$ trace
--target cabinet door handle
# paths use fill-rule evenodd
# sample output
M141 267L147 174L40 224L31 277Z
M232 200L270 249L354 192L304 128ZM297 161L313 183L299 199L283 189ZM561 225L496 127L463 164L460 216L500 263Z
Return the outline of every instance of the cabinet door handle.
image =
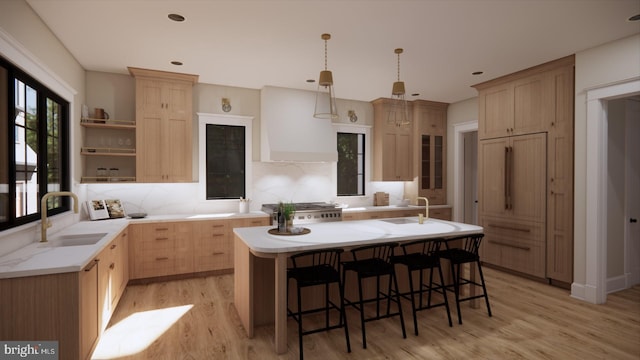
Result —
M213 233L212 236L215 237L221 237L225 235L224 233Z
M167 240L170 238L164 237L162 238L157 238L154 240Z
M488 242L498 245L505 246L519 249L529 251L531 247L519 245L503 242L492 240L491 240Z
M161 228L157 228L154 230L159 231L166 231L169 229L165 227Z
M531 232L531 229L527 228L523 228L512 226L507 226L495 224L490 224L487 226L494 228L509 230L516 231L524 232L528 233Z
M112 244L110 247L110 250L112 250L116 248L118 246L116 244Z
M630 218L630 223L636 223L638 220L635 218Z
M223 252L213 252L212 255L222 255L225 253Z
M504 186L505 210L509 210L509 175L510 171L509 166L509 147L505 147L504 164Z
M109 267L112 271L115 267L115 263L111 263Z
M169 258L167 257L156 257L156 260L159 261L169 260Z
M216 225L212 225L213 228L220 228L225 226L222 224L218 224Z

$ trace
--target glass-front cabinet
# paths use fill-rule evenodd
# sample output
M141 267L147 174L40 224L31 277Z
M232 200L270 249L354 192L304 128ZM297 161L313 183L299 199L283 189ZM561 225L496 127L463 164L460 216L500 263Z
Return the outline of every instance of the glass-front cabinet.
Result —
M430 101L418 100L413 102L414 119L416 119L417 130L419 134L417 148L419 152L419 158L418 162L419 170L419 196L428 197L430 205L441 205L446 204L446 122L448 104Z

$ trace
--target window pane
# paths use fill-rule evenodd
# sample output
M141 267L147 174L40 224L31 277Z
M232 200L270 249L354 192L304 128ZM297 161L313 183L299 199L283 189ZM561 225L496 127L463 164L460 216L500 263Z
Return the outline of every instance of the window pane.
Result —
M207 199L231 199L235 198L246 197L245 174L245 126L239 126L206 124L206 195Z
M338 151L337 192L339 196L360 195L364 195L364 141L365 143L364 134L350 133L338 133L337 136Z
M16 218L38 213L38 178L37 173L38 155L37 151L38 147L37 94L33 88L26 86L23 82L15 80L16 87L15 118L15 170Z
M9 160L9 136L5 135L0 135L0 224L7 222L10 216L10 206L11 206L9 190L9 173L5 170L8 168ZM8 98L9 91L8 80L8 70L0 65L0 134L9 134L8 101L3 100Z
M60 115L61 105L51 99L47 98L46 102L47 110L46 124L47 132L46 142L47 148L47 192L61 191L61 173L62 155L60 149L60 123L61 119ZM47 204L47 209L52 209L62 206L63 197L50 197Z

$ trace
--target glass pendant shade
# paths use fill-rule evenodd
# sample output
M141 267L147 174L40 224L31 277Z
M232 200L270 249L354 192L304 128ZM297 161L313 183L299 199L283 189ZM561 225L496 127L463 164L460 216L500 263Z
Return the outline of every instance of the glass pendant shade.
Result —
M325 41L325 69L320 72L314 112L314 117L324 119L335 119L339 118L337 109L335 95L333 87L333 79L331 71L327 70L327 42L330 38L330 34L322 34L321 38Z
M315 104L314 117L324 119L337 119L338 115L334 90L333 88L332 73L326 69L320 72L320 78L316 95L316 100Z
M408 104L405 98L405 86L404 82L400 81L400 55L403 51L403 49L399 48L394 50L398 57L398 65L397 71L399 80L393 83L392 92L392 96L393 102L391 111L389 112L389 116L394 118L387 119L392 123L394 123L398 126L404 126L410 124Z

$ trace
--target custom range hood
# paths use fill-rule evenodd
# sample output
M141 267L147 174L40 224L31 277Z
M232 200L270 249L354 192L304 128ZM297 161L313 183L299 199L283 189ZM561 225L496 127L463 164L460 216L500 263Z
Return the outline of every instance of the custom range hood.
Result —
M261 161L274 161L303 162L337 162L337 155L336 134L330 119L318 119L313 117L315 102L315 92L266 86L261 89L261 115L260 119L261 137Z

